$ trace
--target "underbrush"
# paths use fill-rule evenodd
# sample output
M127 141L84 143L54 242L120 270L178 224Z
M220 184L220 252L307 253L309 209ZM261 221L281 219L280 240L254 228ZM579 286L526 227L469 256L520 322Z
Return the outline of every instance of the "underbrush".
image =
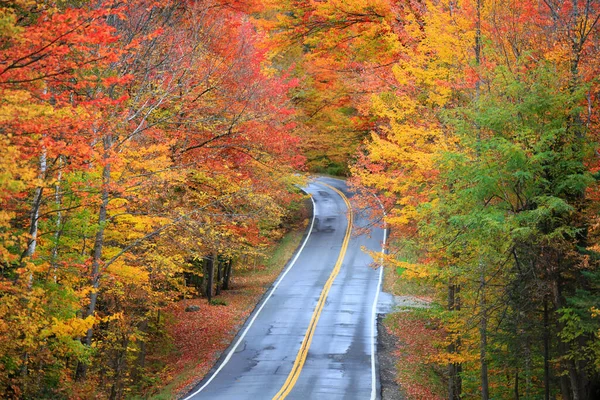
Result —
M444 372L440 365L433 361L440 350L436 345L443 340L443 333L432 309L408 306L388 314L384 320L384 326L396 339L396 347L394 355L396 359L396 380L407 400L429 400L444 399L446 393ZM384 290L397 296L413 297L413 298L430 303L432 298L433 288L424 283L403 277L403 271L399 269L394 271L386 271L386 277L384 283Z

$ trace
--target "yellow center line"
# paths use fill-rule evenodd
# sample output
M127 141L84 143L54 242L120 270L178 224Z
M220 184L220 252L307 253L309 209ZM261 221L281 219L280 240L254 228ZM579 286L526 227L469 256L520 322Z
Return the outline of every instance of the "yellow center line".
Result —
M300 348L298 352L291 371L282 387L279 391L273 398L273 400L284 400L296 384L307 357L308 353L316 327L331 287L341 268L349 242L352 229L353 219L353 213L349 202L347 198L341 191L330 185L320 182L319 184L326 186L338 193L347 205L348 211L348 224L340 253L333 270L324 286L304 337Z

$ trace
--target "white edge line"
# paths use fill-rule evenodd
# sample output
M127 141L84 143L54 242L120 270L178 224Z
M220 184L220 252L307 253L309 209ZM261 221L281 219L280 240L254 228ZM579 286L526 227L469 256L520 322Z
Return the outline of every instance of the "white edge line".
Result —
M385 251L385 246L387 239L387 227L385 227L385 219L384 221L384 233L381 252L382 256L381 263L379 267L380 271L379 275L377 288L372 310L371 342L371 383L372 388L371 393L371 400L376 400L377 396L376 375L376 359L375 344L377 337L377 308L379 295L381 288L383 273L383 255ZM384 219L386 215L385 210L380 200L375 196L382 208Z
M283 279L295 264L310 237L313 229L316 211L316 205L311 194L310 198L313 205L313 214L310 227L307 236L296 254L296 255L288 267L280 277L271 290L268 295L254 315L234 346L230 350L226 357L216 371L212 375L205 384L196 391L183 399L181 400L189 400L204 389L211 382L230 360L240 344L244 339L247 333L264 307Z

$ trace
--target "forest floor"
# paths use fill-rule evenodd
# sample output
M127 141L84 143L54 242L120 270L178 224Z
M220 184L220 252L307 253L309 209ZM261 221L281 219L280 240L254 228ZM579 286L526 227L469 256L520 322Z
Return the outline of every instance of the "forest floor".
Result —
M207 374L221 355L228 347L241 327L298 248L304 235L308 221L309 210L305 210L303 219L276 244L268 249L263 262L236 269L232 278L231 289L223 292L218 296L213 298L213 304L208 304L206 298L185 299L170 306L167 311L169 320L167 327L173 345L161 355L159 361L168 367L155 383L155 387L163 386L159 393L152 395L153 399L173 399L182 397ZM186 306L195 305L201 308L196 312L185 312Z
M440 400L445 398L445 379L443 371L438 365L431 361L437 353L436 345L442 338L442 334L435 319L428 311L432 303L431 291L428 287L417 284L402 277L401 271L395 271L385 270L384 291L393 295L392 308L391 312L384 316L380 314L378 320L378 357L383 400Z

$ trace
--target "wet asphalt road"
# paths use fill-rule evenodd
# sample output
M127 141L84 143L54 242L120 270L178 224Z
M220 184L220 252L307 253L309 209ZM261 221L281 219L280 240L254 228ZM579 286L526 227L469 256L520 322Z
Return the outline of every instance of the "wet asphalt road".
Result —
M341 196L323 183L336 187L350 197L344 182L328 178L318 178L304 189L312 195L314 203L314 224L295 262L275 283L276 287L257 308L211 373L189 393L186 399L252 400L271 399L281 389L292 368L324 286L338 259L347 229L347 207ZM352 235L339 273L332 285L316 327L304 366L287 399L379 399L379 392L376 373L373 369L373 306L379 286L380 271L369 267L373 260L360 247L380 251L383 238L383 230L376 228L371 231L370 237ZM355 211L354 226L364 226L367 222Z

